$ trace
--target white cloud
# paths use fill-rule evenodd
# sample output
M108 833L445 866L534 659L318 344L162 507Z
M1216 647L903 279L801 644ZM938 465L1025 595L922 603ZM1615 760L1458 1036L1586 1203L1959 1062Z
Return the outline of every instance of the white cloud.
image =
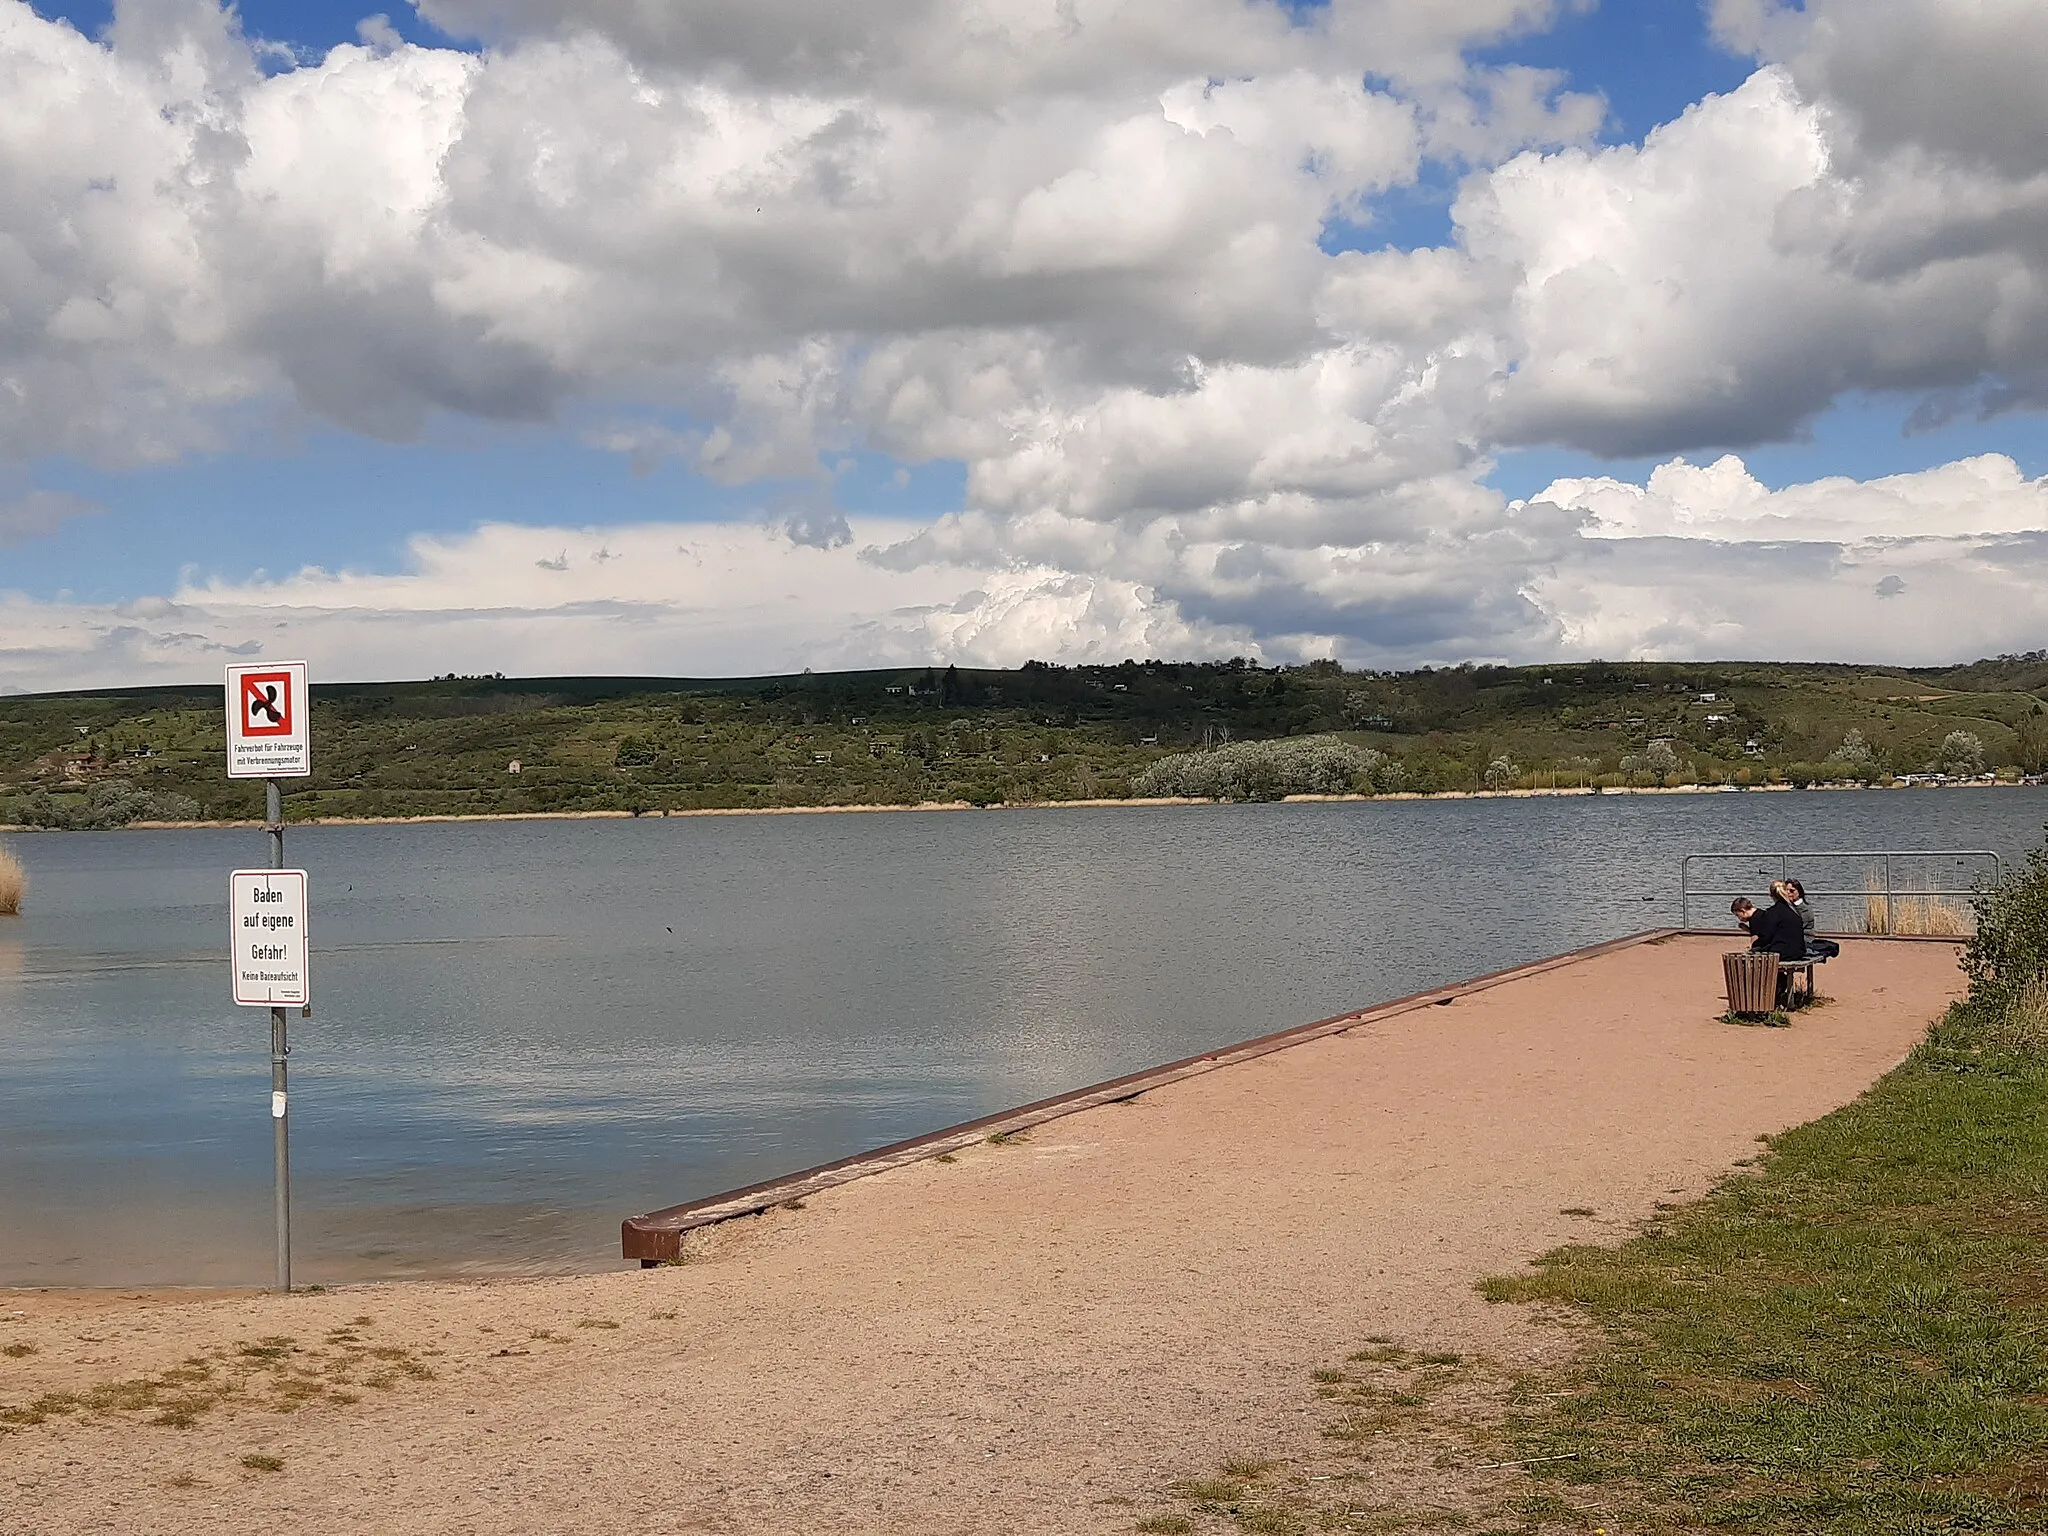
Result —
M1313 32L1294 26L1281 6L1222 0L991 0L967 7L942 0L869 0L862 4L818 5L808 0L758 0L743 6L688 0L652 6L625 0L422 0L421 14L450 33L508 42L540 36L564 39L597 32L638 59L766 89L874 92L906 99L976 104L1031 93L1085 96L1144 87L1159 76L1196 76L1283 66L1311 51Z
M2048 152L2039 79L2048 62L2048 14L2025 0L1812 0L1799 11L1756 0L1718 6L1724 31L1769 61L1738 91L1705 100L1637 145L1520 156L1468 184L1456 211L1467 249L1510 293L1494 324L1514 362L1489 423L1499 441L1556 441L1622 457L1783 439L1849 391L1909 391L1927 400L1925 416L2038 402L2048 370Z
M1926 665L2037 648L2048 627L2048 534L2028 533L2001 537L1880 540L1774 546L1667 539L1587 541L1577 559L1532 581L1531 597L1561 621L1559 654L1659 658L1844 659Z
M1192 622L1148 587L1128 581L1076 573L1023 571L994 575L947 606L928 609L909 623L886 621L852 627L838 645L821 653L821 658L844 666L927 662L936 657L972 665L1013 667L1033 658L1064 663L1112 663L1126 659L1257 656L1261 649L1245 628Z
M1913 147L1944 160L1986 167L2015 178L2032 179L2042 172L2042 143L2048 139L2048 98L2040 89L2040 62L2048 47L2048 12L2031 0L1807 0L1796 8L1776 0L1716 0L1716 22L1730 44L1784 64L1811 99L1825 102L1849 139L1865 152L1882 155Z
M869 93L903 99L983 107L1027 94L1076 98L1146 92L1162 81L1237 77L1276 72L1313 58L1354 76L1368 71L1407 83L1441 83L1462 77L1464 49L1544 26L1563 11L1585 9L1592 0L1335 0L1327 7L1298 9L1269 0L982 0L967 6L943 0L865 0L859 4L821 5L808 0L757 0L740 7L717 0L572 0L419 0L421 14L451 34L499 42L600 34L637 59L768 89Z
M1322 223L1416 177L1426 153L1472 158L1585 137L1599 108L1536 70L1450 67L1460 47L1548 19L1549 0L1350 0L1303 18L1265 0L1014 0L969 10L915 0L865 7L551 7L518 3L429 12L447 25L504 34L504 47L482 57L397 44L387 27L306 67L269 72L207 0L132 0L104 46L14 0L0 0L0 181L11 193L0 221L22 258L0 266L0 302L19 334L5 348L13 390L0 395L0 451L150 460L218 441L213 407L287 388L309 410L365 432L404 438L436 409L512 420L544 418L571 395L629 398L711 419L750 413L749 380L798 356L843 389L878 346L1007 355L1034 368L1033 398L1171 385L1191 357L1207 365L1292 366L1331 342L1316 313ZM762 461L741 452L724 473L779 471L789 453L883 429L847 396ZM1364 71L1419 81L1406 96L1360 84Z
M582 665L760 669L768 657L953 652L965 659L1195 647L1387 661L1733 642L1714 601L1672 610L1676 538L1707 568L1840 587L1892 628L1841 611L1838 644L1888 644L1971 582L1978 629L2032 560L2038 494L2006 460L1973 460L1930 477L1765 491L1733 462L1667 465L1642 488L1586 478L1514 506L1480 483L1496 448L1542 441L1630 457L1786 439L1847 391L1906 391L1926 416L2037 404L2048 379L2048 169L2035 79L2048 64L2048 26L2021 0L1719 1L1717 23L1763 67L1635 145L1592 146L1600 106L1541 70L1469 63L1470 48L1552 22L1557 0L1342 0L1300 12L1262 0L882 0L860 5L427 0L427 18L492 40L482 55L405 46L387 25L298 69L262 57L208 0L132 0L103 44L0 0L0 461L68 455L121 466L239 444L233 408L280 403L365 433L404 439L440 413L545 423L565 410L641 472L673 459L727 486L772 478L810 486L729 536L729 576L707 588L652 545L674 531L486 528L415 544L405 571L179 591L161 616L13 603L15 654L38 675L160 668L309 624L358 670ZM966 465L967 505L933 524L864 528L831 505L827 464L856 449ZM1463 171L1454 244L1434 251L1325 254L1327 220L1360 221L1434 161ZM54 503L0 512L0 537L48 530ZM780 628L778 580L820 615ZM1748 565L1749 546L1791 540L1803 552Z
M1531 584L1531 595L1560 622L1560 649L1568 655L1854 658L1925 664L2037 648L2048 621L2048 477L2029 480L2003 455L1984 455L1923 471L1864 481L1835 477L1770 491L1732 455L1704 467L1678 459L1657 468L1642 486L1607 478L1560 479L1534 499L1587 519L1571 554Z
M245 655L305 657L327 679L415 677L440 673L720 675L947 659L1010 666L1028 659L1117 661L1128 655L1225 655L1258 650L1244 631L1193 623L1135 582L1039 568L987 574L941 564L897 572L860 558L852 542L818 548L755 524L652 524L578 529L487 525L460 537L414 539L403 569L389 573L307 570L282 577L194 583L162 597L113 606L0 595L0 671L15 687L37 689L209 678L223 661ZM850 533L863 546L903 538L914 525L859 521Z
M2009 456L1988 454L1923 471L1862 482L1839 476L1771 491L1751 475L1740 458L1729 454L1710 465L1696 466L1681 458L1656 468L1642 487L1606 477L1557 480L1532 499L1593 514L1584 532L1598 538L1672 537L1730 542L1910 540L2048 531L2048 478L2026 479Z
M2028 480L2003 456L1989 455L1909 475L1763 488L1733 456L1703 467L1672 460L1639 485L1607 478L1559 480L1536 498L1499 507L1468 481L1440 483L1435 495L1468 503L1466 528L1376 541L1304 537L1282 543L1217 533L1208 517L1123 523L1048 514L1015 522L981 512L921 523L851 518L844 539L803 540L764 524L664 524L579 528L489 525L460 536L415 539L399 571L307 572L238 582L196 581L162 597L108 607L0 595L0 671L18 688L206 678L228 656L306 654L328 678L407 677L449 671L711 675L950 661L981 665L1244 654L1285 661L1332 655L1359 666L1460 659L1528 661L1577 656L1858 658L1917 664L2034 648L2048 623L2048 479Z
M1153 5L1021 6L975 23L950 6L936 35L924 4L903 8L901 40L952 64L982 48L1089 60L1108 74L1053 69L937 102L819 67L790 82L634 55L587 29L518 42L483 57L376 42L269 75L205 0L128 5L108 47L0 0L0 222L18 259L0 266L12 390L0 396L0 448L22 457L61 449L125 463L213 442L208 407L288 387L305 407L367 433L406 437L435 409L510 419L545 417L570 394L622 395L718 418L763 363L824 346L835 360L893 338L1049 338L1070 384L1165 377L1188 357L1289 359L1315 344L1316 237L1326 215L1416 175L1422 150L1414 105L1372 90L1276 6L1185 0L1185 17ZM1554 130L1508 91L1498 132ZM729 7L672 17L687 30L728 26Z

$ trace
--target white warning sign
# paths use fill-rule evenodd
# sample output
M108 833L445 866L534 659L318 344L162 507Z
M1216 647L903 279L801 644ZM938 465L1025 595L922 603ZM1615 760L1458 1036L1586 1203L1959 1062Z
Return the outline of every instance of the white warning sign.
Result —
M231 873L231 959L234 1003L246 1006L302 1006L309 1003L307 917L307 876L304 870L238 870Z
M303 661L227 666L226 675L227 774L230 778L302 777L310 775L309 704L306 665Z

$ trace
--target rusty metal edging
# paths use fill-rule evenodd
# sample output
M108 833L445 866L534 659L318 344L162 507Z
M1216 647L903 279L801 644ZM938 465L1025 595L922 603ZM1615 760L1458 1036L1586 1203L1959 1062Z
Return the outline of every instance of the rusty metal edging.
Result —
M1013 1134L1081 1111L1132 1098L1158 1087L1425 1007L1448 1004L1463 996L1628 948L1682 936L1732 936L1722 931L1663 928L1648 930L1245 1041L1085 1087L776 1178L626 1219L622 1224L622 1256L648 1266L680 1259L683 1236L689 1231L764 1212L780 1204L914 1162L954 1152L998 1134Z
M1969 935L1934 935L1876 934L1852 932L1831 932L1817 929L1815 936L1828 938L1847 943L1930 943L1960 946L1969 942ZM1691 937L1711 937L1735 940L1743 936L1730 929L1692 927L1669 930L1674 936Z

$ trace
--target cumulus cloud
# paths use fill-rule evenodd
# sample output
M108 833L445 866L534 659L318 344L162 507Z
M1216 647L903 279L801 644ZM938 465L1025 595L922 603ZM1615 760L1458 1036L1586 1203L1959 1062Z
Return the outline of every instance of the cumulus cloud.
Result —
M1186 17L1156 6L1019 6L1017 17L970 25L956 7L905 6L895 36L954 63L981 47L1090 60L1115 76L1034 72L938 103L833 73L834 43L762 26L761 38L796 42L812 66L799 82L721 69L722 54L644 57L580 23L479 56L392 44L337 47L315 65L266 73L223 13L200 0L129 3L105 45L0 0L0 175L12 261L0 266L12 390L0 397L0 445L19 457L58 449L126 463L213 442L207 407L287 386L306 408L365 432L403 438L433 410L538 420L574 392L627 394L715 416L740 406L763 366L825 346L841 379L859 347L894 336L1046 334L1080 376L1166 377L1189 356L1291 356L1316 334L1303 299L1323 218L1417 172L1421 150L1415 105L1364 85L1276 6L1188 0ZM847 13L862 58L888 8L799 8L814 19ZM723 6L677 9L685 39L743 14Z
M766 657L948 653L967 659L1206 647L1379 662L1692 645L1737 652L1740 619L1670 618L1687 565L1839 588L1894 628L1843 613L1839 645L1886 642L1966 581L1998 601L2032 562L2040 492L2006 460L1974 459L1927 477L1766 490L1735 461L1667 464L1643 487L1582 478L1512 505L1483 482L1497 448L1543 442L1631 458L1787 439L1848 391L1894 392L1926 419L2035 405L2048 387L2048 186L2037 79L2048 32L2023 0L1715 0L1715 24L1758 70L1635 144L1595 145L1603 107L1547 71L1470 61L1473 48L1548 25L1581 0L987 0L986 4L423 0L429 21L490 44L481 54L406 45L387 24L305 63L268 55L210 0L125 0L104 40L0 0L0 460L73 456L119 467L238 445L251 401L401 440L442 414L578 427L644 473L672 460L729 487L767 479L813 486L730 533L748 575L700 591L649 530L490 529L415 545L400 570L169 594L175 614L38 612L72 638L9 653L156 669L258 640L273 612L404 672L402 632L454 651L439 669L586 653L593 668L769 665ZM928 523L865 527L832 504L824 464L853 449L965 465L965 505ZM1325 252L1331 221L1369 229L1379 199L1438 166L1464 175L1441 249ZM780 633L747 583L780 570L824 619ZM0 511L0 538L52 527L53 502Z
M2048 12L2027 0L1808 0L1796 7L1776 0L1716 0L1713 17L1723 37L1736 48L1781 62L1813 100L1825 102L1851 142L1866 153L1887 154L1911 147L1943 159L1982 166L2021 180L2041 174L2042 144L2048 137L2048 101L2039 89L2039 63L2048 49Z
M710 422L702 467L738 477L782 470L791 454L887 430L861 377L878 347L944 375L949 351L1000 360L1031 407L1111 386L1172 392L1190 365L1292 366L1333 341L1315 311L1326 220L1367 217L1372 196L1415 179L1428 156L1473 160L1590 135L1601 108L1541 70L1461 65L1460 49L1551 18L1550 0L1350 0L1304 13L1264 0L1018 0L972 9L911 0L868 6L551 6L543 0L463 0L428 18L501 42L484 56L402 45L386 26L301 68L270 69L210 0L127 0L104 43L0 0L0 180L12 261L0 263L11 391L0 397L0 451L150 461L221 441L217 406L285 389L307 410L369 434L406 438L434 411L539 421L572 397L629 397Z
M1662 453L1700 444L1782 441L1848 391L1948 391L1996 380L2025 391L2048 361L2048 245L2040 241L2048 177L2029 189L1950 173L1916 154L1851 171L1831 113L1802 94L1794 78L1773 66L1727 96L1708 99L1638 145L1517 157L1468 189L1456 209L1477 286L1491 273L1514 374L1501 382L1490 423L1501 441L1556 441L1619 457Z
M1715 10L1725 37L1764 60L1778 98L1776 138L1811 147L1807 172L1793 159L1777 164L1767 198L1768 224L1741 214L1755 204L1722 174L1733 162L1692 154L1678 159L1693 175L1713 179L1703 203L1735 197L1734 253L1744 266L1767 277L1756 308L1806 362L1785 367L1810 403L1856 388L1921 391L1932 399L1927 420L1962 409L1994 410L2038 401L2048 354L2048 173L2040 72L2048 57L2048 17L2024 0L1856 0L1812 0L1798 8L1765 0L1721 0ZM1673 287L1690 287L1713 261L1730 255L1726 234L1672 269ZM1801 284L1802 269L1823 281Z
M1730 542L1797 542L1943 538L1964 535L2027 533L2048 530L2048 478L2027 479L2008 456L1990 453L1925 471L1862 482L1839 476L1771 491L1753 477L1740 458L1729 454L1710 465L1696 466L1680 458L1657 468L1641 486L1604 477L1559 479L1533 499L1593 514L1584 531L1597 538L1673 537Z
M1559 620L1561 650L1568 654L1827 658L1847 656L1917 664L2035 648L2048 620L2048 477L2027 479L2005 455L1986 455L1929 470L1862 481L1837 476L1773 491L1758 483L1734 455L1700 467L1679 458L1659 467L1640 485L1604 477L1559 479L1531 501L1584 519L1571 554L1531 582L1530 597Z
M1725 658L1861 659L1899 664L1933 665L2038 647L2048 621L2048 532L1981 538L1913 539L1773 545L1668 539L1587 541L1576 559L1533 580L1531 598L1561 619L1560 652L1570 656L1627 655L1654 659Z

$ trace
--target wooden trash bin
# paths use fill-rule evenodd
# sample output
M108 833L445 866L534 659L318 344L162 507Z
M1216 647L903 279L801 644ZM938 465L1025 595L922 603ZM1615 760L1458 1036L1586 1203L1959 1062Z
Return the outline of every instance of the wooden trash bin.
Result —
M1778 957L1772 952L1737 951L1724 953L1724 974L1729 1013L1759 1016L1772 1012L1776 1006L1778 986Z

